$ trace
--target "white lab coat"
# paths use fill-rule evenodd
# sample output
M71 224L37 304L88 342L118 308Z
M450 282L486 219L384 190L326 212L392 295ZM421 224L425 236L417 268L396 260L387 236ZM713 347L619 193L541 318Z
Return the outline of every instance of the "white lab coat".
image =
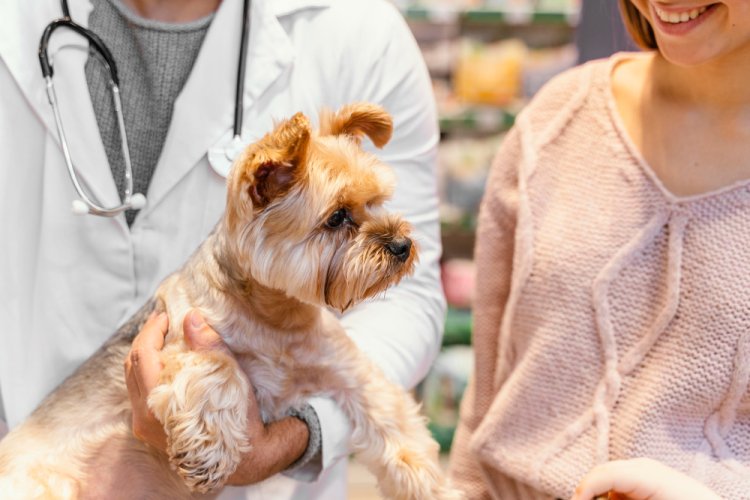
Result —
M114 219L72 215L70 206L75 194L67 174L37 58L39 38L45 25L62 14L58 0L0 1L0 299L0 410L12 429L151 295L159 281L180 265L212 228L224 209L226 170L211 168L206 152L223 153L216 147L231 136L242 3L238 0L224 0L215 16L189 78L175 104L172 123L148 192L148 204L129 229L122 214ZM301 110L313 118L321 106L335 108L352 101L380 102L395 118L394 140L378 154L395 168L399 185L390 206L412 221L421 253L416 275L378 299L349 312L343 320L348 331L393 380L410 387L424 376L439 347L445 308L439 283L439 240L435 162L438 133L429 79L417 47L399 13L386 0L253 0L242 139L248 143L259 138L278 120ZM63 28L53 35L49 50L69 143L82 181L104 205L117 204L118 197L98 131L84 75L87 47L84 39ZM296 480L281 475L244 490L226 491L224 497L344 499L348 425L341 411L329 400L312 399L323 429L323 463L295 473ZM71 17L85 26L91 8L89 0L70 0Z

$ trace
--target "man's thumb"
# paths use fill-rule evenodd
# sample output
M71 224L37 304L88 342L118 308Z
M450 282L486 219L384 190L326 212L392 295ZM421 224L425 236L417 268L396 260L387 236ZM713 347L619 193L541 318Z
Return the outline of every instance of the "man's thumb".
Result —
M206 323L200 312L196 309L192 309L185 317L183 323L183 328L186 341L191 350L210 350L224 347L221 337Z

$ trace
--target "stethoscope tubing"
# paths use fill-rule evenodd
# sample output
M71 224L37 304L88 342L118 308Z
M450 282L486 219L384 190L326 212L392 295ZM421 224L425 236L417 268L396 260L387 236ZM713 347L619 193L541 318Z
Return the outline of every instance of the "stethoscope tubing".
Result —
M72 209L75 214L89 214L111 217L129 209L139 209L145 206L145 197L141 194L133 194L133 182L132 167L124 121L119 86L119 78L114 58L101 39L93 32L77 24L68 17L64 17L51 22L45 29L41 37L38 55L43 76L45 80L47 96L53 111L56 126L69 176L79 198L73 201ZM85 37L99 54L110 75L109 85L113 101L119 131L121 139L121 145L125 166L125 181L124 198L121 204L111 207L104 207L87 194L78 178L72 159L63 124L53 79L54 69L49 60L48 51L49 39L57 28L68 28ZM64 5L63 12L67 12L67 5Z
M73 212L77 214L90 214L111 217L129 209L139 209L145 207L146 197L139 193L133 194L133 180L132 167L122 109L117 68L115 61L111 53L99 36L73 21L70 15L67 0L61 0L63 17L53 21L46 26L39 43L38 57L45 82L48 100L53 110L56 127L68 172L79 199L73 201ZM53 79L54 69L49 60L48 49L50 39L55 30L63 27L70 29L87 39L101 57L100 59L110 74L109 85L111 92L121 139L121 145L125 166L125 183L124 198L121 204L111 207L100 206L83 188L72 161L71 155L63 125ZM233 130L233 143L239 143L243 122L243 101L249 33L249 21L250 0L243 0L243 18L235 97L235 108Z
M233 137L240 138L243 121L243 102L247 55L249 32L249 18L250 0L243 0L243 19L237 75L235 98L235 107L233 131Z

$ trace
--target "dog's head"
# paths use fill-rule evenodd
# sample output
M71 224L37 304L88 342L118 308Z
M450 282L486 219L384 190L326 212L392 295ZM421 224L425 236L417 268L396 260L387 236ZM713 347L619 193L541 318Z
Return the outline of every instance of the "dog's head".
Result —
M410 236L411 227L401 217L387 212L382 205L393 193L395 179L391 169L360 147L361 138L366 135L380 148L391 138L392 118L380 107L368 104L352 104L335 112L325 111L321 114L319 131L314 132L305 116L300 113L277 125L275 130L247 148L235 164L229 179L227 207L224 224L236 263L259 283L309 303L324 304L342 310L385 289L413 271L417 253Z

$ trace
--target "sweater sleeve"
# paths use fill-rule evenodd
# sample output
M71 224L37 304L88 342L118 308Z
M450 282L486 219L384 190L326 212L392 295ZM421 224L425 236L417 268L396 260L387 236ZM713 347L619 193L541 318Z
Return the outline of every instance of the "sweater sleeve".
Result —
M506 137L493 163L480 210L475 249L475 263L478 271L475 298L473 307L474 321L473 339L475 362L474 372L462 401L460 419L452 447L449 472L455 485L466 492L471 499L490 499L489 493L482 478L480 468L471 450L471 438L490 406L498 389L494 384L498 350L498 336L511 282L517 197L517 172L521 157L520 132L513 128Z

